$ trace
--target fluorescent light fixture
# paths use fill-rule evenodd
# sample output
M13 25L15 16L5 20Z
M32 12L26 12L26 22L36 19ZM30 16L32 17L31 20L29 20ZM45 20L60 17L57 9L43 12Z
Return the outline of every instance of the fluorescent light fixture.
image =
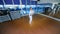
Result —
M27 9L28 8L32 7L33 8L37 6L35 5L26 5Z
M19 5L19 8L24 8L26 6L24 5Z
M30 8L30 5L26 5L27 8Z
M0 7L3 7L3 5L0 5Z
M37 6L35 5L29 5L33 8Z
M33 1L38 1L36 0L30 0Z

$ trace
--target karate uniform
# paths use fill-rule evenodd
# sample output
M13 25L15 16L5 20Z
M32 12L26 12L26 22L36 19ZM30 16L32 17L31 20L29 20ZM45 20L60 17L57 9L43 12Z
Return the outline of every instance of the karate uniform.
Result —
M32 10L30 10L29 15L29 24L33 23L32 22L32 16L34 13L34 11Z

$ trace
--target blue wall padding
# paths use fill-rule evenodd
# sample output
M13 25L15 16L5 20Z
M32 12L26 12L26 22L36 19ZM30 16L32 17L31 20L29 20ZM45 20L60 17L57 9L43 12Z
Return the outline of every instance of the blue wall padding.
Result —
M20 0L13 0L14 2L14 4L19 5L20 5Z
M27 5L30 5L30 0L27 0Z
M37 5L37 1L31 1L31 5Z
M26 5L26 0L22 0L22 4L25 5Z
M12 0L4 0L5 2L5 4L12 4Z
M36 5L37 3L37 1L31 1L30 3L30 0L22 0L22 4L25 5L26 5L27 2L27 5ZM12 3L13 5L12 0L4 0L6 4L11 4L12 6ZM13 0L15 5L20 5L20 0ZM3 1L1 0L0 1L0 5L3 5Z
M0 1L0 5L3 5L3 1L1 0Z

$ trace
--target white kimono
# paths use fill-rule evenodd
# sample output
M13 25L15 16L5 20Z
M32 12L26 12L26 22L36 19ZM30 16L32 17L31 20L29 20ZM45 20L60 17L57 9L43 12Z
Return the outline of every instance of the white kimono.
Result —
M32 10L30 10L29 15L29 24L31 24L32 20L32 16L34 13L34 11Z

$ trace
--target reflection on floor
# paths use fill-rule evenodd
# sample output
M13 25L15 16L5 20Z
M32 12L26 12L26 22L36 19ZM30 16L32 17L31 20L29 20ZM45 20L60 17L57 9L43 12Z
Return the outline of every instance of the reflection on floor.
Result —
M33 15L33 20L31 26L29 23L29 17L27 16L22 17L19 19L11 21L5 22L0 24L0 34L60 34L60 22L58 22L49 18L44 17L40 15Z

